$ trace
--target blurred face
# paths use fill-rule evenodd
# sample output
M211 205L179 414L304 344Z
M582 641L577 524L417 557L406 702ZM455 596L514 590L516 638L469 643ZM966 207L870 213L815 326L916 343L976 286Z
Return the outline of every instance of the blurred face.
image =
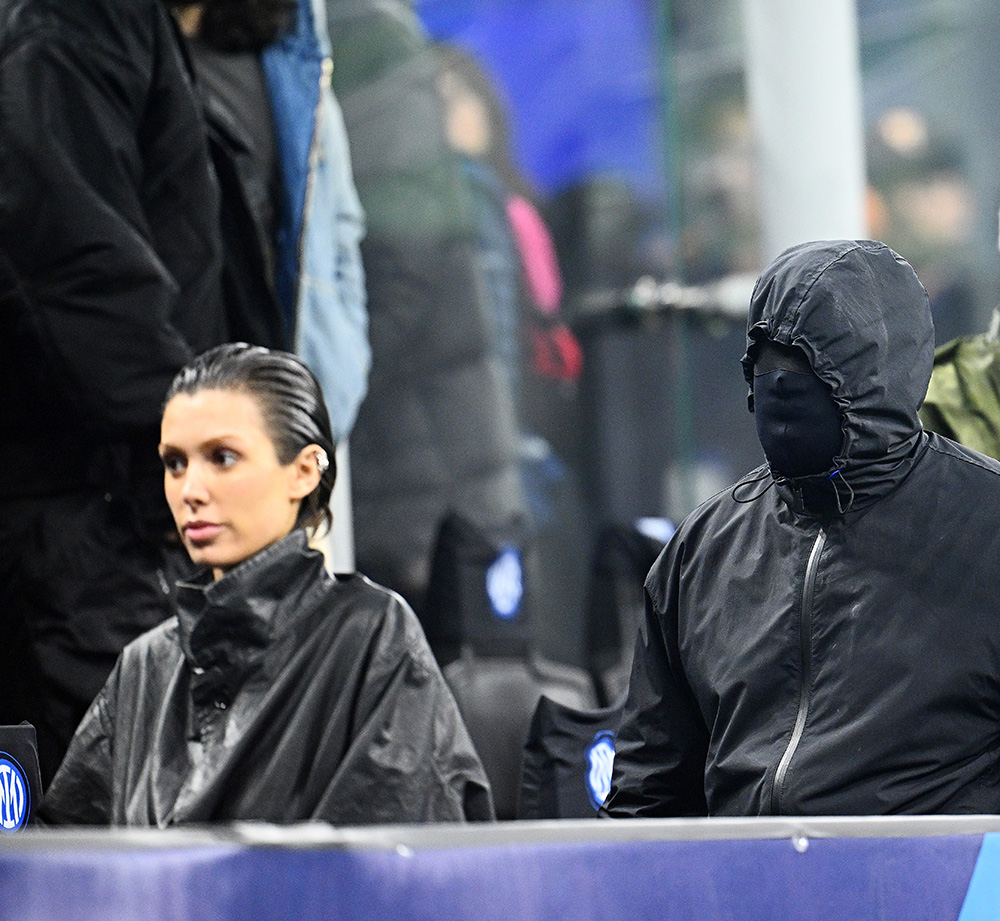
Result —
M199 32L204 3L188 3L181 0L166 0L166 6L173 12L183 34L190 38L197 36Z
M455 76L450 74L443 74L438 82L440 94L446 105L446 127L448 139L453 148L472 157L481 157L486 154L490 143L490 129L486 110L480 99Z
M181 538L194 562L212 568L215 577L290 533L294 526L301 502L318 484L317 445L306 446L290 464L280 464L256 399L246 393L224 390L202 390L192 394L178 394L169 401L163 413L159 451L165 470L165 493Z

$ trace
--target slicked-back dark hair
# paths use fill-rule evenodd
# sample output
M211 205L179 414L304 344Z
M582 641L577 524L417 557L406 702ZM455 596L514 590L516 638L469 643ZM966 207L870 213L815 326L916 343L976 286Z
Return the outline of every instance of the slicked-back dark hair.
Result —
M329 464L316 489L302 500L296 522L296 527L317 527L331 522L329 504L336 475L335 452L328 413L319 383L309 368L297 357L289 353L241 343L231 343L210 349L193 360L176 375L168 391L165 403L180 393L191 395L204 390L232 391L249 395L257 401L279 462L284 465L292 462L306 445L316 444L326 452Z

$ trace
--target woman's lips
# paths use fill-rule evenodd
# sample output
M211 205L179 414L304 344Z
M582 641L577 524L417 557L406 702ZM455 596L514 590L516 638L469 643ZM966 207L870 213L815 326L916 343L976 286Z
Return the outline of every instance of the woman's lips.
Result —
M192 544L200 544L205 543L213 539L221 530L221 526L213 523L199 521L190 523L184 526L184 535Z

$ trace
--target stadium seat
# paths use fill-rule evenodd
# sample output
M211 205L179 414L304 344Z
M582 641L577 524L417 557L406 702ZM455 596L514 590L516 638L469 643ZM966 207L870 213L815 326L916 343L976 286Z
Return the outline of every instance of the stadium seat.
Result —
M578 709L542 696L533 717L524 753L517 811L519 819L593 818L610 789L615 736L623 704L597 709Z
M592 558L585 624L585 661L595 686L598 702L601 707L609 707L622 698L627 688L637 629L642 620L644 608L643 586L647 574L674 529L669 521L659 519L642 519L631 525L610 525L601 529L596 540Z
M513 527L509 532L489 534L457 515L448 515L442 523L437 540L427 598L421 617L426 635L453 692L492 785L497 818L515 819L523 749L533 715L542 694L569 707L586 708L597 704L592 682L585 670L547 660L536 651L532 635L529 568L524 562L524 544Z

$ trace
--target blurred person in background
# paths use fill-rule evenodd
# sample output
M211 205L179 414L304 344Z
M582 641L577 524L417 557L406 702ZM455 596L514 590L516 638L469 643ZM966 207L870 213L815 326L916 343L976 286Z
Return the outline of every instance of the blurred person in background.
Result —
M562 292L562 279L552 239L534 202L535 194L513 162L506 108L493 83L475 58L456 46L439 43L433 47L438 67L438 88L444 101L448 141L460 156L463 169L469 179L478 231L479 256L497 329L498 347L522 420L531 415L530 396L524 393L525 380L535 376L572 384L578 379L582 358L579 345L559 315Z
M867 143L866 160L868 172L868 229L872 237L884 241L908 259L928 293L938 345L948 342L968 327L969 318L975 313L976 286L969 255L973 222L973 194L962 157L961 145L933 126L919 111L899 106L883 112L876 121Z
M324 6L319 0L209 0L195 4L164 0L175 13L190 53L223 197L226 301L244 308L230 323L231 338L295 350L313 367L322 385L338 444L349 434L365 390L370 359L363 273L359 245L364 232L364 217L354 184L349 150L340 107L330 88L331 61Z
M361 247L367 287L372 363L368 390L351 437L352 472L357 569L400 593L420 612L427 589L433 549L442 520L451 511L492 532L523 533L526 509L518 465L517 421L510 387L499 359L476 253L476 232L466 181L446 137L443 105L436 88L436 70L429 44L408 0L327 0L326 7L334 60L333 87L343 109L358 190L367 218L367 233Z
M983 453L1000 460L1000 306L994 308L989 327L984 333L958 337L940 346L935 352L934 365L926 396L920 410L921 419L925 427Z
M575 474L571 467L580 449L577 385L582 367L581 346L560 316L562 281L554 244L526 179L513 163L506 108L497 89L478 61L459 47L438 42L433 48L438 71L437 86L444 102L448 141L457 153L467 181L476 228L476 253L495 330L498 353L513 395L519 428L519 459L530 519L531 541L537 553L539 571L533 594L543 611L571 608L584 583L588 541Z
M920 417L925 427L984 454L1000 459L1000 307L994 313L990 327L985 333L957 338L939 347L935 352L934 365L926 396L920 410Z

